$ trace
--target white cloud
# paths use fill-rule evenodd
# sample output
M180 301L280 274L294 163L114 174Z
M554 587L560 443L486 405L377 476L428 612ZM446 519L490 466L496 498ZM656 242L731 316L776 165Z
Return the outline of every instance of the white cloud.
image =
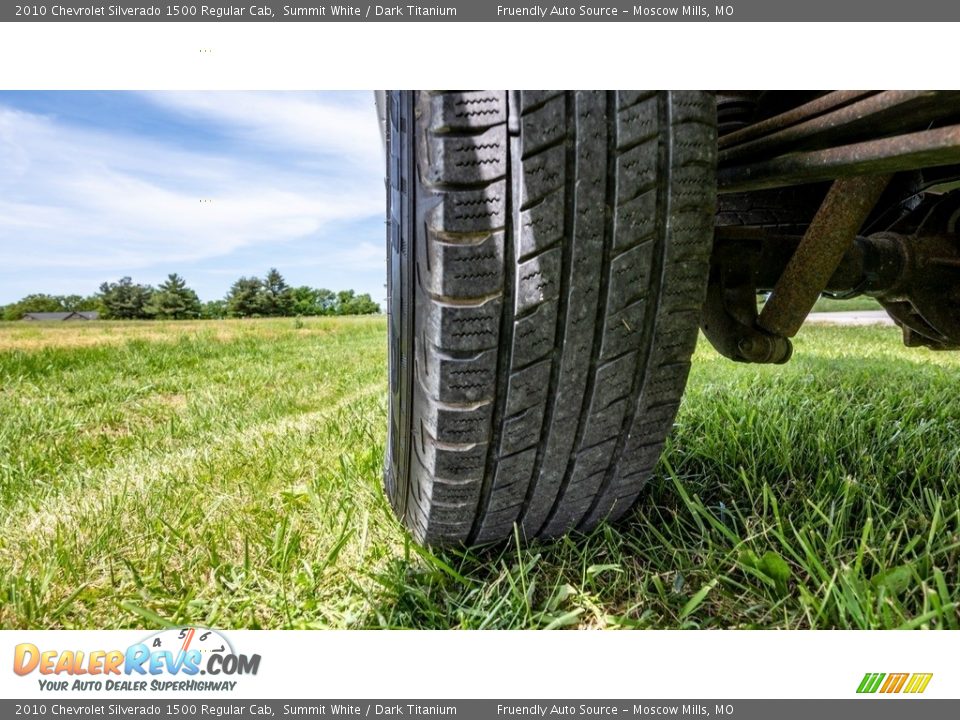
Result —
M332 101L316 94L162 93L148 96L167 111L191 116L233 139L240 152L189 151L159 139L77 128L56 119L0 106L0 266L6 274L57 268L96 269L100 278L156 265L224 257L240 249L271 246L321 233L330 223L362 220L382 214L382 158L374 110L359 101ZM366 271L383 263L383 247L364 241L352 247L317 248L329 262ZM285 155L270 162L268 149L283 147ZM257 151L245 154L245 144Z
M346 101L328 93L259 92L237 93L164 92L145 95L154 103L171 111L217 123L250 143L268 144L322 154L347 155L374 166L379 170L383 168L382 152L372 92L360 95L364 100Z

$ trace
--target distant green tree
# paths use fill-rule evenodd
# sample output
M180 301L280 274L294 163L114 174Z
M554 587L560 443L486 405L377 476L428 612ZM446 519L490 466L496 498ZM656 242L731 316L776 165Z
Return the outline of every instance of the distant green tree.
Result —
M349 310L355 298L355 292L352 290L344 290L337 292L334 313L337 315L343 315L350 314Z
M319 315L317 300L317 290L308 286L300 286L291 289L293 314L301 316L310 316Z
M358 315L378 313L380 309L379 305L373 301L369 294L364 293L358 296L353 290L347 290L337 293L337 298L336 315Z
M292 290L283 277L275 268L271 268L262 282L261 295L261 306L263 314L269 316L288 316L294 314L294 298Z
M189 319L199 317L201 312L201 304L196 292L187 286L185 280L176 273L168 274L167 280L160 284L152 295L144 310L147 315L159 319Z
M153 318L165 319L284 316L358 315L380 313L380 306L366 293L358 295L351 289L335 292L328 289L305 286L290 287L276 269L271 269L264 278L241 277L232 285L225 299L201 303L197 295L178 274L173 273L155 289L150 286L133 283L130 277L121 278L117 283L104 282L96 295L84 297L79 295L58 296L42 294L31 294L12 304L0 307L0 319L19 320L28 312L96 311L106 318L127 319Z
M227 314L233 317L257 317L264 315L264 309L262 304L263 292L263 282L257 277L240 277L231 287L225 299Z
M355 310L357 314L377 314L381 312L381 308L380 304L373 300L371 296L368 293L364 293L357 296Z
M0 319L7 320L21 320L24 314L34 312L57 312L96 311L104 314L104 307L97 296L83 297L79 295L73 295L59 296L43 294L31 294L14 303L4 306L0 306Z
M93 311L98 312L102 315L105 314L105 308L101 299L97 294L82 297L71 310L79 311Z
M337 303L337 294L330 290L325 288L319 288L316 290L317 296L317 304L320 310L319 315L331 315L335 314Z
M82 296L75 294L63 296L57 296L65 312L66 311L72 312L89 309L80 306L83 305L84 298Z
M227 303L223 300L212 300L202 304L200 317L204 319L222 319L227 317Z
M41 293L28 295L14 303L4 306L2 318L6 320L19 320L23 318L24 314L34 312L60 312L65 311L62 298Z
M153 293L153 288L147 285L134 284L130 276L125 276L115 283L103 282L99 289L99 298L103 305L105 317L116 319L140 319L148 317L146 307Z
M292 308L292 313L296 315L311 316L330 315L334 313L336 302L336 295L330 290L323 288L312 288L308 286L300 286L292 289L291 294L293 299Z

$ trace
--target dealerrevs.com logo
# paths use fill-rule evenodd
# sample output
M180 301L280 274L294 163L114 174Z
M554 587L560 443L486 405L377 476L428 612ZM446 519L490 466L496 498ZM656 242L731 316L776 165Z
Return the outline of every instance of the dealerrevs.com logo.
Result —
M923 694L932 679L933 673L868 673L864 675L857 689L857 694L872 694L876 693L887 694Z
M15 646L13 669L18 676L36 675L41 691L103 691L132 692L155 691L233 691L238 683L235 677L257 675L262 656L237 653L224 635L216 631L203 628L185 627L158 632L122 650L42 649L31 643L22 643Z

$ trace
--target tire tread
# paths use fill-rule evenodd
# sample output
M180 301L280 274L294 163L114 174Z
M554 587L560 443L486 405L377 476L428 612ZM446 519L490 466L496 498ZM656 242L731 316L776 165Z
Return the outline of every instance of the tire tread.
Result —
M714 208L715 112L711 95L697 92L469 92L415 93L419 214L424 218L416 239L413 434L407 523L418 540L431 544L477 544L504 539L518 526L525 539L548 537L622 516L635 501L653 468L680 401L695 343L709 260Z

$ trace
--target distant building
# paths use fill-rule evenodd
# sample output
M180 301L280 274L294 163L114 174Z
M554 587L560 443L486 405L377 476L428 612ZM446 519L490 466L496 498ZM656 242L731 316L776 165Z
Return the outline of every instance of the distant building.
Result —
M73 312L34 312L24 314L22 321L90 321L99 319L99 313L94 311L77 311Z

